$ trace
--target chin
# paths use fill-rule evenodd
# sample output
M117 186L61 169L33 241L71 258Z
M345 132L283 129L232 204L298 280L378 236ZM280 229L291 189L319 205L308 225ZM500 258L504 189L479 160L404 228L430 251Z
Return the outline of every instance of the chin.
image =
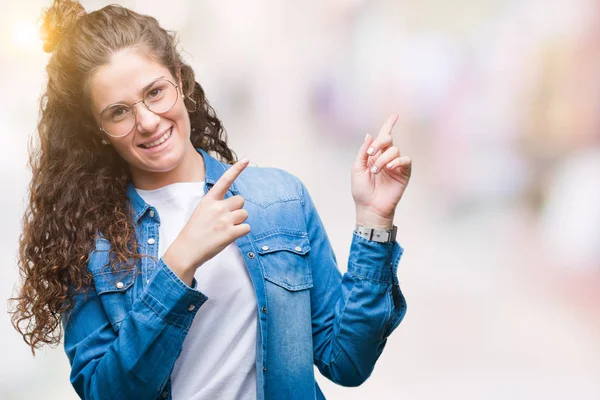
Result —
M152 162L143 162L140 169L145 170L149 172L166 172L170 171L176 167L182 160L182 155L175 156L174 154L170 154L161 157L161 158Z

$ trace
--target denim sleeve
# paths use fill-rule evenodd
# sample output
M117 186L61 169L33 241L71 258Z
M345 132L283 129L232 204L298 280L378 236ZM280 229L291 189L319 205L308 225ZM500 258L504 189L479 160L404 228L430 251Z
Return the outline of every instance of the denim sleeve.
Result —
M188 286L171 271L161 258L143 294L132 304L132 308L121 323L118 332L113 329L98 295L92 286L86 294L75 294L74 307L63 317L64 337L64 348L71 365L71 382L79 397L87 399L151 399L158 398L161 390L168 379L173 366L182 349L183 341L197 311L207 298L204 294Z
M338 268L336 258L324 227L311 198L303 184L298 181L302 194L303 206L310 244L310 261L313 273L313 287L311 291L311 305L314 360L315 364L323 375L335 383L345 386L357 386L363 383L370 375L386 343L387 338L400 323L406 313L406 303L400 289L397 277L397 269L403 250L398 243L380 243L369 241L354 233L351 245L347 271L343 276Z

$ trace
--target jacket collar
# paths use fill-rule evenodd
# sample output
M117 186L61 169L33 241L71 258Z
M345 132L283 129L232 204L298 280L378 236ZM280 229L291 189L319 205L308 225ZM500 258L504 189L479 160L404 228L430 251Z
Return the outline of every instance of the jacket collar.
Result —
M220 179L224 172L228 169L227 165L219 161L204 150L200 148L195 148L203 157L205 168L205 193ZM150 205L145 202L137 192L132 182L129 182L126 194L132 205L135 222L137 223L142 215L146 212ZM237 188L233 182L229 190L234 195L238 193Z

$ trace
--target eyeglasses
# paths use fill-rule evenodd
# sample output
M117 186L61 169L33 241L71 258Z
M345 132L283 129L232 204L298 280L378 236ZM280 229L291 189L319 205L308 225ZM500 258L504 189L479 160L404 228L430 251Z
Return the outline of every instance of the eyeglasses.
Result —
M178 97L178 86L166 79L162 78L155 81L145 90L141 99L130 105L118 103L111 105L103 110L100 115L101 126L100 129L110 136L115 137L121 137L125 136L131 132L135 126L136 122L136 112L134 106L142 101L147 109L156 114L161 114L167 112L173 108L177 101Z

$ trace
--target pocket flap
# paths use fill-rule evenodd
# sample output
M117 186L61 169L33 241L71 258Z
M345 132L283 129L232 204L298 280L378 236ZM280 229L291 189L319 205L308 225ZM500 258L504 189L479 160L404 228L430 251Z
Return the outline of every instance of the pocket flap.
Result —
M256 249L261 263L264 269L264 277L268 281L291 291L297 291L313 287L312 275L308 255L310 251L310 245L307 234L302 232L279 232L268 234L255 239Z
M93 274L96 290L98 294L114 292L123 292L133 285L136 273L136 268L132 269L117 271L105 271L97 272Z
M257 250L259 254L266 254L283 250L298 254L304 255L310 251L310 246L307 235L288 233L274 233L276 234L271 234L256 240Z

